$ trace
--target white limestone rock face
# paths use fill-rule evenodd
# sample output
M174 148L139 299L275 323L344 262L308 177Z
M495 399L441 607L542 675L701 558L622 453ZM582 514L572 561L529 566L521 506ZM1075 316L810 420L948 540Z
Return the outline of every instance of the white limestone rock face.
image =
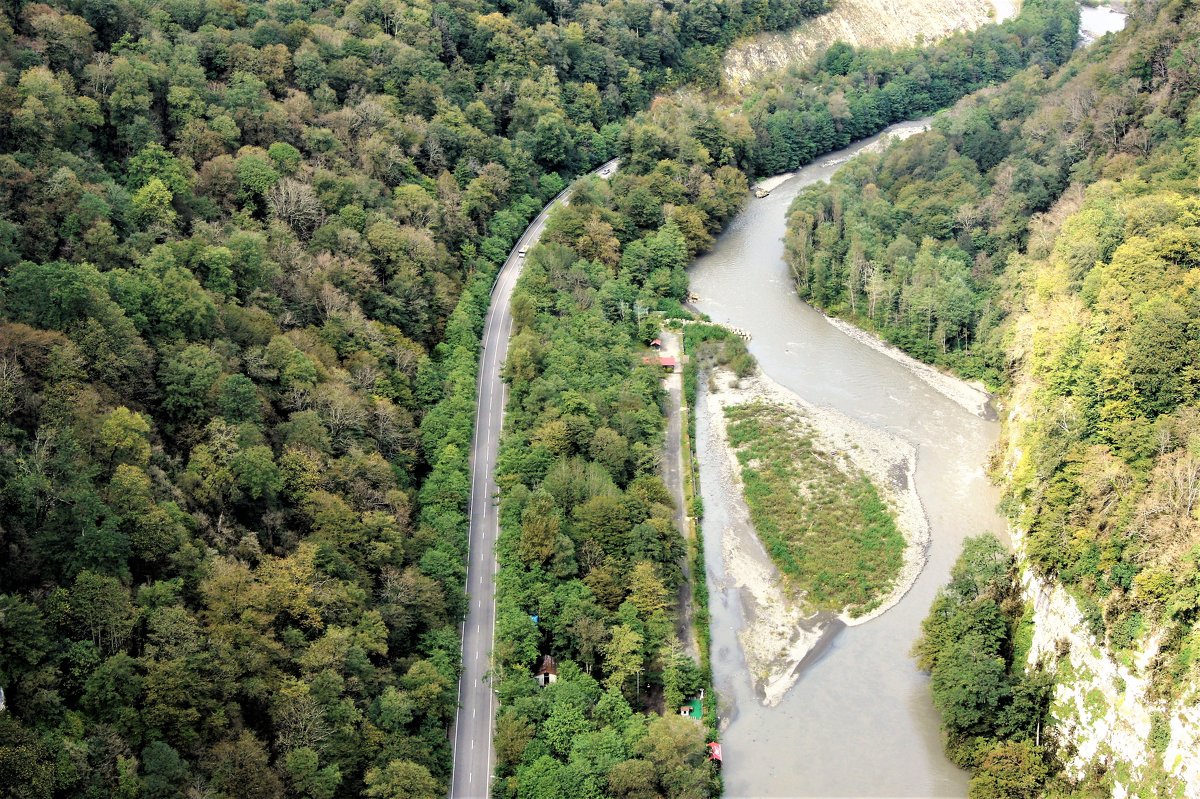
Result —
M1148 699L1149 667L1159 649L1158 635L1145 636L1131 656L1117 660L1104 644L1093 637L1076 601L1059 583L1040 579L1028 567L1022 569L1024 597L1033 607L1034 633L1027 664L1032 667L1040 661L1054 670L1058 679L1050 708L1054 729L1047 732L1063 755L1068 776L1077 780L1098 769L1106 773L1114 797L1151 795L1146 790L1159 784L1163 776L1187 797L1200 797L1200 695L1195 684L1189 685L1178 700L1170 705ZM1169 740L1156 751L1151 735L1156 716L1170 730Z
M723 62L725 79L733 86L740 86L771 72L807 62L838 40L855 46L876 46L895 47L908 46L920 41L933 42L959 31L972 30L992 21L1002 21L1015 15L1018 3L1013 0L838 0L829 13L807 20L790 31L761 33L738 42L726 52Z

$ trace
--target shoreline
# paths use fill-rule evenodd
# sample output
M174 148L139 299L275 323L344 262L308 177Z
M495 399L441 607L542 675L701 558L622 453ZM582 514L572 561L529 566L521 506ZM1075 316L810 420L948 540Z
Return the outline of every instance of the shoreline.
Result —
M817 158L801 169L766 177L755 182L751 187L751 192L758 190L771 192L799 174L802 169L815 165L822 166L839 166L848 162L859 154L883 152L889 146L893 139L902 140L930 129L930 123L926 120L915 120L908 122L900 122L888 127L896 129L884 131L876 135L876 140L864 146L852 155L840 157L830 157L835 153L827 153Z
M827 322L851 338L900 363L933 389L969 412L987 421L995 421L999 418L991 404L993 397L978 381L968 382L911 356L875 334L858 327L843 319L821 312Z
M742 592L746 620L738 635L754 685L765 705L776 706L801 675L802 665L842 627L857 626L874 620L898 603L916 581L926 561L932 533L915 487L916 449L908 442L853 420L836 411L811 404L762 373L740 380L727 370L718 367L705 375L716 388L705 391L703 404L715 446L721 450L722 479L734 517L722 537L727 586ZM725 408L760 399L796 411L810 428L814 439L824 450L839 454L870 477L894 514L905 543L904 561L890 591L881 598L878 606L862 616L852 617L847 613L810 612L800 597L790 596L778 570L767 554L751 522L745 502L739 462L728 440Z

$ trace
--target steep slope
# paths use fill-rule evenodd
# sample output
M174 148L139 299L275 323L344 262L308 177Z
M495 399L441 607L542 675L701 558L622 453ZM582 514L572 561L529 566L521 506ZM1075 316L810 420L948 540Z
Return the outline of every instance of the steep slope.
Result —
M737 42L727 51L723 60L723 75L733 86L742 86L768 73L808 62L830 45L838 41L857 47L895 47L912 45L920 41L933 42L957 31L973 30L986 23L1002 21L1014 15L1019 4L1008 0L947 0L940 2L925 0L840 0L830 11L785 32L763 33Z
M1003 482L1021 570L996 583L1000 615L984 613L977 594L962 595L962 630L997 636L1000 673L986 693L968 669L989 665L951 659L952 673L928 654L954 652L952 640L937 638L957 589L953 584L930 615L921 649L956 759L979 770L972 795L1007 795L1034 763L1063 769L1048 777L1051 794L1180 795L1198 791L1195 757L1200 640L1200 524L1196 500L1200 471L1196 430L1200 344L1198 293L1200 61L1196 45L1200 16L1188 2L1134 4L1128 31L1094 45L1054 75L1031 69L1007 85L971 96L929 132L845 169L833 182L798 199L789 228L791 259L800 287L829 309L875 327L915 354L1006 386L1007 424L996 473ZM1049 673L1057 682L1047 707L1017 690L1022 678Z

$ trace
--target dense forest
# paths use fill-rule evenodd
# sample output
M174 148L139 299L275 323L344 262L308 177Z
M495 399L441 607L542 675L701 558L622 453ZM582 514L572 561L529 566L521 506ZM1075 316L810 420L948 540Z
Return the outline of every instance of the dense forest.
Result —
M844 315L867 328L877 330L914 355L998 383L1005 364L1001 343L988 340L999 320L996 278L1009 254L1019 246L1029 215L1045 210L1070 181L1065 153L1041 161L1009 154L1010 141L1001 127L1031 113L1055 65L1067 59L1079 17L1074 3L1048 3L1042 7L1026 4L1021 16L1008 24L1023 30L1035 24L1039 40L1051 35L1068 46L1029 53L1028 58L987 59L1010 82L972 97L955 115L934 122L938 135L919 136L881 157L858 158L835 176L829 188L818 187L805 192L791 207L788 231L788 259L801 297L828 311ZM938 48L955 53L954 39L929 51L917 50L909 56L914 68L939 61ZM995 82L963 71L962 94ZM975 34L990 42L996 29L985 28ZM984 216L995 207L1007 226ZM1007 156L1006 170L993 170ZM1062 142L1047 142L1048 147L1066 147Z
M1200 352L1196 282L1200 161L1200 13L1187 2L1143 2L1132 5L1128 30L1081 51L1058 73L1030 67L1005 85L980 92L935 121L933 130L849 165L827 186L813 188L796 201L789 224L789 257L801 293L827 309L874 328L915 355L1006 387L1011 416L998 477L1006 482L1005 506L1033 570L1066 586L1084 613L1089 632L1123 663L1152 638L1147 702L1162 709L1189 693L1200 676L1200 532L1194 499L1200 476L1196 431ZM953 708L942 707L951 750L972 766L988 769L986 752L963 748L964 733L991 736L1004 725L1004 709L996 704L978 734L960 727ZM1003 734L1012 764L1029 769L1029 752L1013 748L1022 738ZM1082 785L1055 788L1066 793L1106 790L1102 768ZM1160 774L1146 777L1145 794L1179 789ZM1161 716L1147 747L1163 747L1168 736ZM942 597L930 618L946 616L952 598Z
M1029 647L1029 623L1021 596L1016 561L995 538L989 535L965 539L962 553L951 571L951 579L936 597L912 651L920 667L930 672L933 701L942 718L948 754L955 763L975 769L969 787L969 799L1014 799L1038 796L1050 772L1047 747L1042 746L1041 734L1050 704L1053 676L1043 671L1025 671L1024 663Z
M824 8L824 2L539 4L495 6L481 2L97 2L4 3L0 28L0 679L8 707L0 716L0 788L7 797L440 796L450 769L446 728L454 715L466 528L467 470L479 327L494 271L534 213L576 173L636 145L623 120L662 89L713 76L721 47L739 33L787 25ZM682 296L681 265L740 201L745 183L737 170L699 175L688 161L657 163L623 185L620 236L665 226L620 255L628 283ZM659 421L653 392L598 432L598 448L631 447L613 485L650 492L642 519L653 528L657 486L646 476ZM614 268L609 208L594 218L560 218L557 234L594 263ZM676 751L645 754L665 776Z
M684 107L666 99L631 127L631 148L642 131L655 130L658 145L677 155L653 161L634 148L610 183L591 178L549 220L543 242L531 250L513 301L513 336L505 372L510 394L498 472L501 494L500 574L496 629L501 708L497 723L498 795L528 797L695 797L719 795L719 782L704 747L716 722L711 703L705 725L674 712L710 682L699 661L686 653L675 632L676 597L687 547L673 521L671 498L659 474L664 422L660 368L640 363L662 320L653 310L677 311L688 290L684 269L696 251L707 246L746 195L746 178L732 166L713 167L698 135L721 135L704 112L695 121ZM529 679L529 665L547 653L558 662L558 682L542 689Z

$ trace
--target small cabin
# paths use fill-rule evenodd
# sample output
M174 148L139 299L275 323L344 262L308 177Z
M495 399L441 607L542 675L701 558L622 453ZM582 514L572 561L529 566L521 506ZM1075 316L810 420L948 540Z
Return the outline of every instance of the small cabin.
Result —
M708 754L708 760L714 762L714 765L719 768L722 764L722 753L721 744L717 742L710 742L707 744Z
M679 715L685 717L700 720L702 719L704 691L701 689L698 696L692 697L686 700L679 710Z
M668 373L674 373L678 364L678 359L673 356L653 356L647 355L642 360L642 364L658 366Z
M557 681L557 667L555 661L551 655L543 655L539 659L535 672L535 679L541 687L545 687Z
M660 338L656 338L650 343L650 347L654 350L657 351L661 350L662 345L662 341Z

